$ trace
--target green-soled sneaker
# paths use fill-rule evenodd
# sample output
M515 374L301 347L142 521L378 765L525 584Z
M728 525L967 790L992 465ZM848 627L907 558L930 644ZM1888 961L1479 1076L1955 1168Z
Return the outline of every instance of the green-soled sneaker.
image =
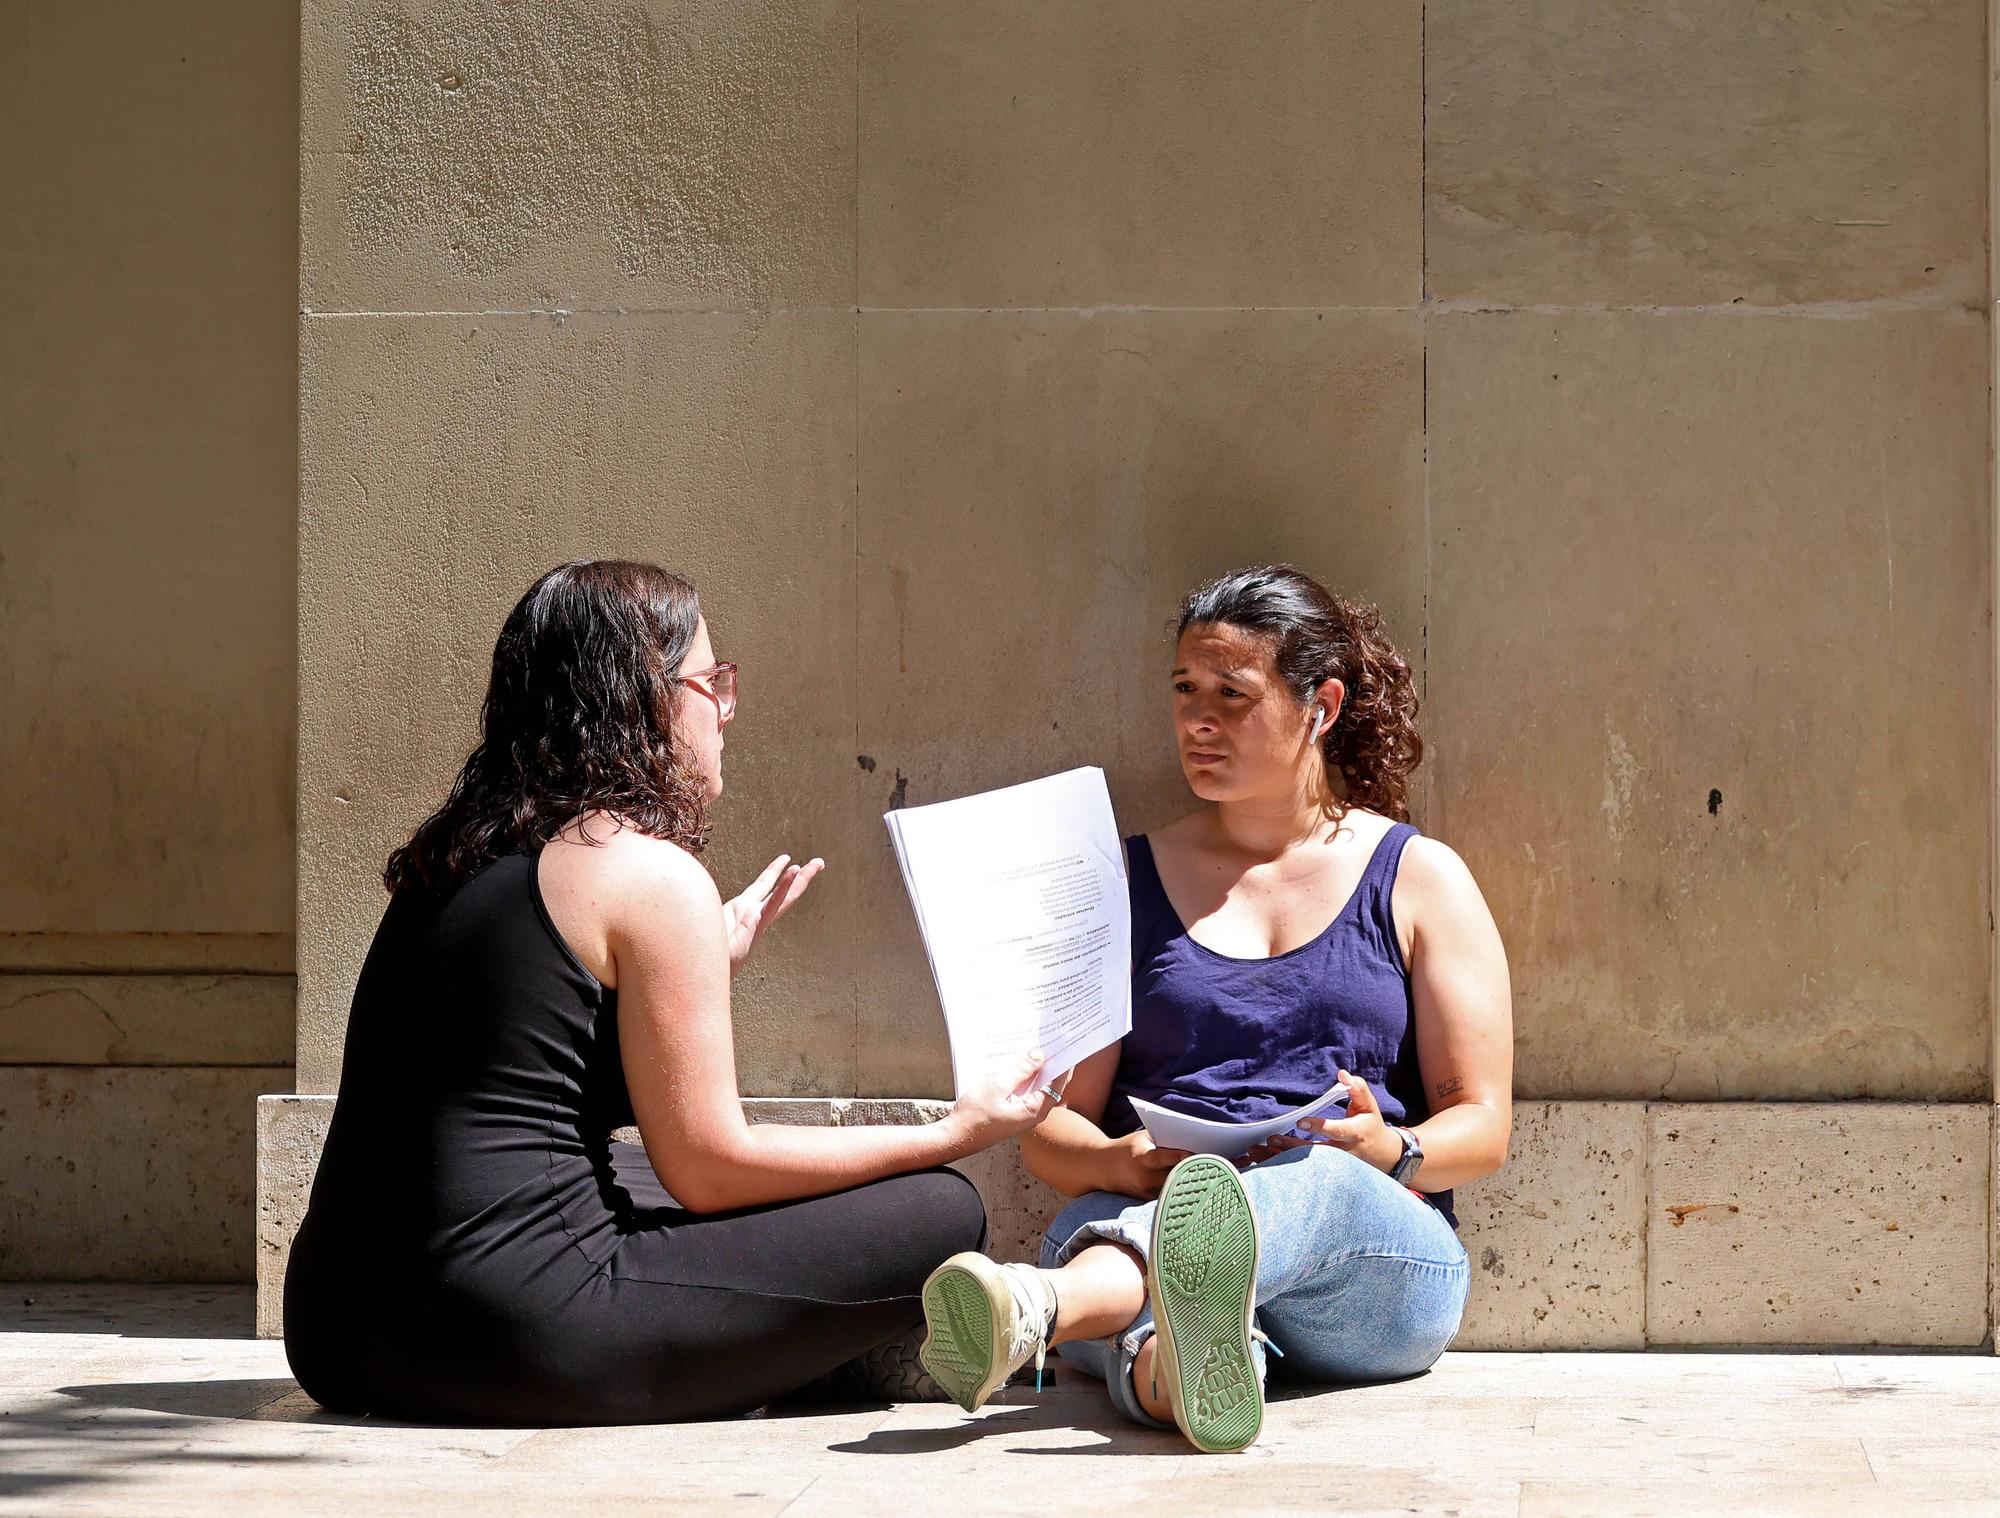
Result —
M1000 1265L973 1251L951 1256L930 1275L921 1294L928 1329L918 1359L934 1381L966 1412L976 1410L1032 1356L1040 1376L1056 1311L1054 1291L1037 1270L1022 1264Z
M1158 1196L1146 1275L1158 1338L1157 1363L1177 1425L1196 1448L1211 1453L1240 1450L1255 1440L1262 1427L1263 1390L1250 1349L1259 1240L1254 1211L1234 1165L1214 1155L1194 1155L1175 1166Z

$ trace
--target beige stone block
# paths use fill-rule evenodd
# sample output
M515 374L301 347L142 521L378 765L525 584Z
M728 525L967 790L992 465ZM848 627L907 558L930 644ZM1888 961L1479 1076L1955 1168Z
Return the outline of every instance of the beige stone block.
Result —
M302 1090L333 1091L351 988L386 901L378 879L387 855L440 800L474 741L495 638L510 608L538 574L571 556L627 557L658 562L690 577L702 593L718 654L743 665L741 708L728 731L725 786L707 861L727 897L779 852L827 857L827 874L773 932L735 983L740 1082L768 1094L853 1090L855 1021L850 964L862 871L851 842L855 766L852 662L853 314L761 315L705 314L307 321L302 387L306 435L301 514L300 1075Z
M1745 10L1727 0L1696 0L1670 7L1509 1L1433 8L1426 13L1426 268L1435 298L1516 304L1774 304L1895 298L1974 303L1985 297L1986 80L1982 64L1986 7L1977 0L1927 5Z
M293 1056L295 982L288 976L73 975L0 975L0 1064L155 1065L281 1065Z
M1422 22L1418 7L1366 3L1232 5L1215 0L1114 0L1081 8L1008 0L939 5L923 0L873 0L862 8L859 205L861 304L873 307L1415 305L1421 284Z
M0 124L10 148L0 169L0 287L8 291L0 413L0 533L6 560L0 599L0 819L0 930L9 933L290 932L292 925L294 375L296 25L288 8L193 0L107 15L93 6L10 6L0 26Z
M291 1246L304 1216L336 1102L330 1095L261 1095L256 1104L256 1228L255 1233L256 1335L261 1338L277 1338L283 1333L283 1283Z
M1982 1157L1990 1145L1991 1108L1984 1104L1749 1104L1660 1105L1649 1110L1651 1169L1648 1254L1647 1339L1652 1344L1742 1343L1979 1345L1986 1335L1987 1228L1991 1205Z
M1500 1172L1454 1190L1453 1203L1473 1272L1465 1313L1453 1348L1468 1350L1643 1347L1645 1322L1646 1118L1640 1103L1516 1103L1508 1160Z
M1991 675L1985 323L1956 313L1905 312L1854 319L1613 313L1444 315L1430 322L1430 826L1471 864L1511 950L1519 1094L1700 1098L1984 1098L1989 1034L1987 875Z
M0 1279L229 1281L246 1279L251 1272L252 1102L259 1093L289 1086L292 1072L284 1068L195 1068L105 1069L19 1066L0 1069L0 1172L10 1179L0 1198Z
M1421 670L1423 613L1421 352L1416 320L1398 313L1304 312L865 313L862 319L858 747L871 767L857 799L857 830L866 847L858 970L862 1094L950 1091L949 1056L936 995L880 813L1091 763L1105 767L1124 832L1159 826L1193 805L1179 773L1170 727L1168 621L1186 591L1215 572L1271 559L1289 561L1384 609L1393 637Z
M309 311L739 308L853 304L857 0L763 0L759 3L571 0L525 7L488 0L433 0L360 6L309 0L302 18L302 302Z

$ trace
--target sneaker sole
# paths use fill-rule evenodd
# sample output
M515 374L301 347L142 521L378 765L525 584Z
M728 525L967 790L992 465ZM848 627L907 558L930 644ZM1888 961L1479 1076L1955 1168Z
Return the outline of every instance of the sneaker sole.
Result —
M1159 1364L1176 1422L1194 1447L1210 1454L1240 1450L1255 1440L1261 1430L1264 1400L1251 1349L1250 1332L1258 1254L1255 1214L1233 1164L1210 1155L1182 1160L1163 1185L1155 1215L1147 1273L1155 1319Z
M950 1397L924 1369L918 1359L920 1345L915 1331L881 1344L836 1368L829 1376L831 1393L838 1400L864 1402L944 1402Z
M1006 1364L999 1339L1005 1304L994 1300L993 1290L1005 1291L1004 1285L989 1282L953 1259L935 1268L921 1292L927 1330L918 1358L925 1370L955 1403L968 1412L977 1410L1006 1379Z

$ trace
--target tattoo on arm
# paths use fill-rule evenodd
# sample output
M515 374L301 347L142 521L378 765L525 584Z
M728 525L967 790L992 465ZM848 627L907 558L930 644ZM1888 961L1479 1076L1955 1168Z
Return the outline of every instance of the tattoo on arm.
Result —
M1438 1084L1435 1089L1437 1096L1442 1097L1454 1094L1461 1090L1463 1086L1462 1078L1452 1077Z

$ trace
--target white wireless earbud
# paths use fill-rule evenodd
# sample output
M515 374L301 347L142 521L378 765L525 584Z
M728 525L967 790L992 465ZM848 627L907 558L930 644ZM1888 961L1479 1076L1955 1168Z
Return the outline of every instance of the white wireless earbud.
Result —
M1314 713L1311 729L1309 736L1309 742L1316 742L1325 720L1325 709L1316 707Z

